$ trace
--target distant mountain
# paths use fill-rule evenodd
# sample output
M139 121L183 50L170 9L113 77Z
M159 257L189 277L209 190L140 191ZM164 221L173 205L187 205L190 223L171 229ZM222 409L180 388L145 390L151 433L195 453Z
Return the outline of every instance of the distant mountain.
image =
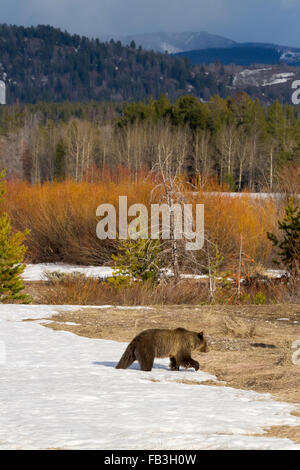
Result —
M116 37L124 44L129 45L133 40L138 48L140 46L147 50L152 50L163 53L167 52L171 54L179 52L188 51L195 49L222 48L226 48L235 44L235 41L216 35L201 31L202 32L192 32L170 33L165 32L144 34L138 34ZM107 34L103 39L108 39Z
M217 48L198 50L193 50L179 53L175 55L189 58L189 59L192 64L207 64L215 62L219 62L226 65L232 64L245 66L249 66L253 64L280 64L281 52L274 48L254 47L247 47L239 46L241 47Z
M268 65L285 64L289 65L300 66L300 48L290 47L269 43L250 42L246 43L240 43L224 37L201 31L202 32L190 32L170 33L166 32L142 34L136 34L124 36L114 36L114 40L118 40L125 45L130 45L133 41L137 47L141 46L144 50L149 50L181 56L188 57L192 64L206 64L218 61L224 64L232 64L244 66L249 66L255 64L263 64ZM108 35L104 35L101 39L107 41L112 37Z
M244 66L249 66L255 64L270 64L274 65L283 64L296 66L300 66L300 48L292 48L272 44L250 43L237 43L232 46L225 48L210 48L186 51L174 54L174 55L188 57L192 64L207 64L215 62L220 62L227 65L232 64Z

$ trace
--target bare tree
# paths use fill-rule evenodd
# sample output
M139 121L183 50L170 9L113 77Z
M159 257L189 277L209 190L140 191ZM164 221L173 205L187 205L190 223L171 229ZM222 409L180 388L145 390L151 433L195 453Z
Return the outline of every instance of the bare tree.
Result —
M247 161L249 161L249 156L251 152L251 142L248 136L243 129L241 129L238 134L238 141L236 155L236 160L238 171L238 190L241 191L242 187L243 178L243 174L246 164Z
M238 141L238 132L235 123L231 123L223 126L218 133L216 143L221 157L220 162L221 172L221 181L223 180L223 176L224 168L227 175L231 175L234 171L236 154Z
M74 119L67 124L64 139L66 145L67 157L67 162L69 171L75 179L76 182L81 181L85 172L89 167L93 160L99 137L99 131L92 123L85 121L81 121Z
M160 182L155 189L162 188L162 202L166 203L168 207L170 215L170 240L171 266L173 271L175 282L178 282L180 278L179 255L178 250L178 240L175 231L176 204L184 202L183 188L180 181L180 177L183 171L186 157L188 152L189 144L188 136L184 128L174 128L167 124L161 124L157 129L157 138L156 145L157 155L155 164L153 165L153 169L158 175Z
M210 174L211 170L212 163L211 156L212 152L210 140L211 138L209 131L205 130L197 129L194 134L193 139L193 148L195 163L195 170L198 175L202 174L205 178Z

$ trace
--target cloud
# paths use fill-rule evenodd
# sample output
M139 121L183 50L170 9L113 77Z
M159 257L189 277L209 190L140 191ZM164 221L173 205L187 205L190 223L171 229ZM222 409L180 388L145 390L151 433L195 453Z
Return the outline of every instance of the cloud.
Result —
M287 9L295 8L300 6L300 0L281 0L281 7Z
M187 31L199 31L204 30L225 36L238 41L255 41L274 42L300 46L298 35L300 16L300 0L184 0L34 0L1 0L1 21L5 22L25 25L50 24L70 32L95 37L105 34L119 35L166 31L174 32Z
M226 0L185 0L184 4L181 0L60 0L5 0L1 0L1 17L9 18L9 22L32 24L45 23L68 28L72 31L91 35L102 33L117 33L121 34L167 30L177 31L208 28L229 16L229 10L226 6Z

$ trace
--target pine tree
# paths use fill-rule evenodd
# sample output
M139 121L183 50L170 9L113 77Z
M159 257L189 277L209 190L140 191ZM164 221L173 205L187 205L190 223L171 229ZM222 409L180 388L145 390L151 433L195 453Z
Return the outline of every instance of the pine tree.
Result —
M21 275L25 268L23 261L27 249L23 244L23 243L28 231L12 233L12 229L9 216L5 212L0 215L0 303L6 303L13 300L23 301L21 303L31 303L31 298L26 294L20 294L24 287ZM5 195L5 189L2 180L5 175L5 171L0 173L0 203Z
M149 282L154 285L159 281L160 271L160 244L159 240L141 239L136 240L130 239L128 240L120 240L118 254L112 256L116 266L116 270L113 272L115 277L110 279L110 282L118 286L123 285L127 285L136 280L145 282Z
M292 276L293 279L298 279L300 276L300 207L294 205L294 199L291 197L289 204L285 209L285 216L283 220L278 222L279 229L283 231L284 235L282 241L278 240L277 236L271 233L267 233L268 238L272 241L273 245L279 248L280 250L278 254L281 260L281 262ZM278 260L274 259L275 264L279 264Z

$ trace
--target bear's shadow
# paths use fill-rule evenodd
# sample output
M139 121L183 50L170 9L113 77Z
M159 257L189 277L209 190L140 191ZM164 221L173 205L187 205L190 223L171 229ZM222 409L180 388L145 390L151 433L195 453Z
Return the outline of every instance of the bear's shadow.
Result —
M97 361L92 363L94 365L102 365L102 366L115 368L118 362L106 361ZM154 362L153 369L159 369L170 370L168 366L161 364L155 364ZM140 367L138 362L134 362L128 369L130 370L131 369L136 370L140 370Z

